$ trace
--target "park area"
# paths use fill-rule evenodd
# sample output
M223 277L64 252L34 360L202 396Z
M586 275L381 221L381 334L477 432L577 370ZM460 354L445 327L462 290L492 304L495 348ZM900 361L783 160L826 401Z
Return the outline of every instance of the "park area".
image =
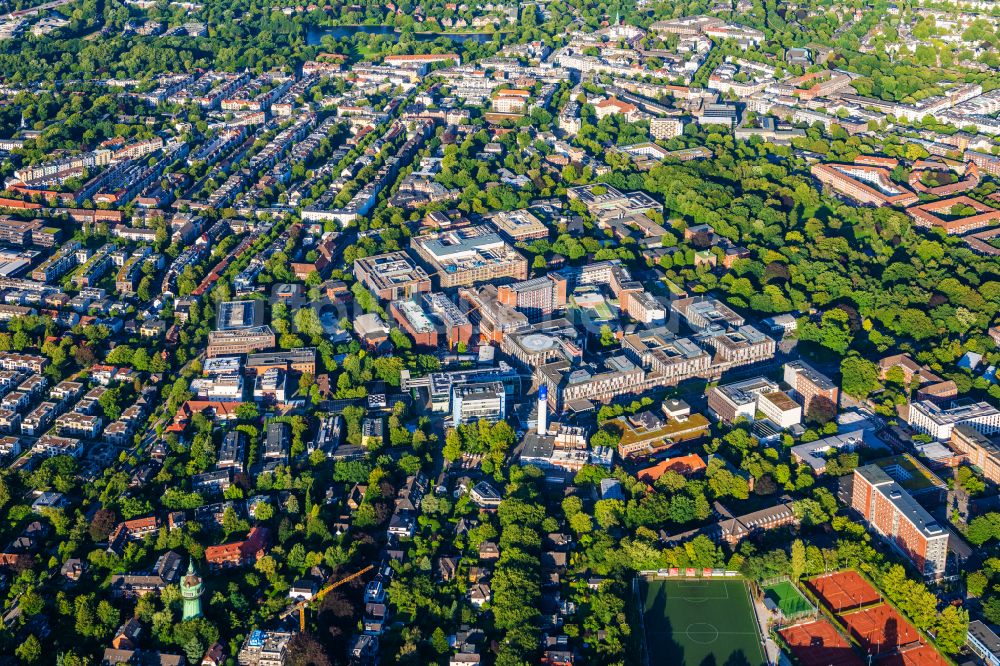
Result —
M763 651L761 635L746 582L739 579L683 579L639 580L639 592L649 666L668 666L739 663L748 666L764 666L767 662Z
M813 607L798 589L790 581L784 580L763 587L764 595L776 605L786 619L793 619L813 611Z

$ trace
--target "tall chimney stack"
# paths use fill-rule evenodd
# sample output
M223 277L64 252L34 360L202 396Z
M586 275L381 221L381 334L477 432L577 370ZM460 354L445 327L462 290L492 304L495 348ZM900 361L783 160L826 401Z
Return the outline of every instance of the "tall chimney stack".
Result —
M538 394L538 403L537 430L537 434L541 436L547 435L547 386L543 384L539 387Z

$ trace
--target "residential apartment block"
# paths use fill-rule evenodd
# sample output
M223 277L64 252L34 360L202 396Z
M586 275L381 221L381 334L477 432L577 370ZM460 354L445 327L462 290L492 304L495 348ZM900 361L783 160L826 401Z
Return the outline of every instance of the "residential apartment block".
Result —
M891 477L877 465L867 465L854 470L851 506L863 516L866 522L908 557L918 570L928 577L940 577L945 571L949 533Z

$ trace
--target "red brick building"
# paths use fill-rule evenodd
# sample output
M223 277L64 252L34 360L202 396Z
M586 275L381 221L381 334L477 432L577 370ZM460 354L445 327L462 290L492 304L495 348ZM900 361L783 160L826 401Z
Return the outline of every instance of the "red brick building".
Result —
M852 508L861 513L867 523L890 542L903 554L927 577L940 577L945 571L949 533L893 479L877 465L866 465L855 470L853 481Z
M265 554L269 535L267 528L255 526L250 532L245 540L206 548L205 553L206 560L211 568L216 569L233 568L253 564Z
M784 367L784 381L791 387L793 394L800 399L803 407L803 414L808 418L824 414L832 416L836 414L839 397L839 388L829 378L801 360L797 360L787 363Z

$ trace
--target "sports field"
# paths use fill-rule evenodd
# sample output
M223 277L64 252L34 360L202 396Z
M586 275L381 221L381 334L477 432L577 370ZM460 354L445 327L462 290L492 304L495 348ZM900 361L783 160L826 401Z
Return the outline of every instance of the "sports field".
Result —
M839 634L831 623L824 618L780 629L779 633L792 653L802 666L862 666L863 662L857 654L853 652L849 642Z
M639 585L646 645L649 666L669 666L736 663L748 666L766 666L766 661L747 583L738 579L678 579L674 580L640 580Z
M878 591L855 571L851 570L845 570L815 577L805 583L827 607L835 613L839 613L847 610L861 608L881 601L881 596Z
M765 595L775 603L786 618L792 618L812 610L812 606L797 588L788 581L780 581L774 584L764 587Z

